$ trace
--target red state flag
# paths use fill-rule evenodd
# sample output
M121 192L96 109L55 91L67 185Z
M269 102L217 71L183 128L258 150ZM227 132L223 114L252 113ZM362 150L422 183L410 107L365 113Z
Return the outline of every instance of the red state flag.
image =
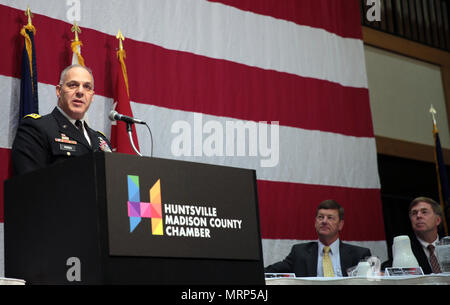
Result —
M129 98L129 91L127 73L124 59L125 57L125 50L118 50L118 60L121 67L118 71L118 75L116 80L115 95L114 110L123 115L133 117L132 111ZM126 123L122 121L116 121L112 123L111 132L111 143L115 152L131 154L135 154L135 152L130 141L127 129ZM132 136L134 144L137 150L140 151L136 131L133 127Z

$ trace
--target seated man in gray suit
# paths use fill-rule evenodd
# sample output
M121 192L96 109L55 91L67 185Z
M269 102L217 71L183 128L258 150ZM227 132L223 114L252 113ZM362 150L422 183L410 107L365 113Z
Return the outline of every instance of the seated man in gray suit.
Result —
M336 277L347 276L347 269L356 265L362 260L372 255L369 249L343 243L339 239L339 233L343 227L344 223L344 210L335 200L325 200L318 205L316 212L315 226L318 236L318 242L313 242L298 244L293 246L289 255L282 261L273 264L265 268L265 273L295 273L297 277L336 276Z

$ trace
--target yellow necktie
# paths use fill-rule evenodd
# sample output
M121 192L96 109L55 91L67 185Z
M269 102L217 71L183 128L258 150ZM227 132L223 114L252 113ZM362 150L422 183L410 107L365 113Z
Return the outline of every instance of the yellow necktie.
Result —
M335 276L331 259L329 255L330 248L329 246L325 246L324 248L324 252L322 261L323 269L323 273L325 277L333 277Z

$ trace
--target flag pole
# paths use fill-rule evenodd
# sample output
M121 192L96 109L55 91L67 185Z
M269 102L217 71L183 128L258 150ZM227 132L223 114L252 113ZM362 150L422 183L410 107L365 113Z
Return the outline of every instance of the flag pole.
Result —
M124 76L124 79L128 97L129 99L129 89L127 71L126 66L124 60L126 57L126 53L123 47L123 42L125 39L119 28L117 36L116 37L119 41L119 49L117 52L117 54L119 61L121 65L122 72Z
M25 16L28 18L27 25L23 27L21 31L21 35L25 37L25 43L29 59L30 64L33 62L32 57L33 49L31 40L29 36L26 32L27 29L35 35L36 34L36 30L32 23L33 14L32 13L29 6L27 6L27 8L25 12ZM33 70L31 66L30 69L31 77L33 77ZM33 87L33 90L37 89Z
M33 15L31 11L29 6L27 6L27 11L26 9L25 14L28 18L28 21L27 26L32 27L32 19Z
M76 55L77 61L79 65L85 66L85 63L83 58L81 54L81 46L83 46L82 42L79 39L78 33L79 34L81 34L81 30L78 25L76 21L74 21L74 23L71 29L71 30L74 34L75 37L71 44L71 48L74 55ZM74 58L71 63L74 64Z
M27 25L25 25L21 28L20 33L24 38L24 47L22 57L21 82L20 96L19 123L25 115L33 113L39 113L38 96L37 73L36 56L35 52L34 37L36 33L36 29L32 23L33 15L28 5L24 15L27 16Z
M125 64L126 53L123 44L125 38L119 28L119 30L116 37L119 42L119 48L117 51L117 58L119 62L118 79L116 90L116 100L113 107L116 109L120 109L127 115L132 115L132 112L130 102L130 91L128 85L128 81L127 68ZM143 156L139 151L137 140L137 134L133 132L133 123L126 122L126 131L122 129L122 127L116 124L117 125L111 127L111 142L115 145L118 152L130 153L131 155L133 150L138 156ZM131 148L123 142L119 143L119 137L122 141L126 141L121 137L127 133L128 133L128 137ZM114 143L114 137L117 143Z
M437 153L437 142L438 132L435 115L437 113L432 104L429 111L430 112L432 116L433 126L433 133L435 145L434 154L438 185L439 195L440 204L442 212L442 220L444 228L445 234L447 237L448 235L448 229L446 215L445 202L446 198L443 197L441 179L439 168L439 163ZM445 162L443 165L445 171Z

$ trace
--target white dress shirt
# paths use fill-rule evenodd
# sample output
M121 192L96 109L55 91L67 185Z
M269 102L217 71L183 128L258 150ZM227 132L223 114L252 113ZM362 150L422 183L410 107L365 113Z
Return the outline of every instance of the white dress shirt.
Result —
M330 250L329 255L331 259L333 266L334 273L336 277L343 277L342 273L340 261L339 246L339 239L338 239L330 245ZM323 250L325 246L324 244L319 241L318 242L318 254L317 275L318 277L322 277L324 276L323 272L323 268L322 261L324 253Z

